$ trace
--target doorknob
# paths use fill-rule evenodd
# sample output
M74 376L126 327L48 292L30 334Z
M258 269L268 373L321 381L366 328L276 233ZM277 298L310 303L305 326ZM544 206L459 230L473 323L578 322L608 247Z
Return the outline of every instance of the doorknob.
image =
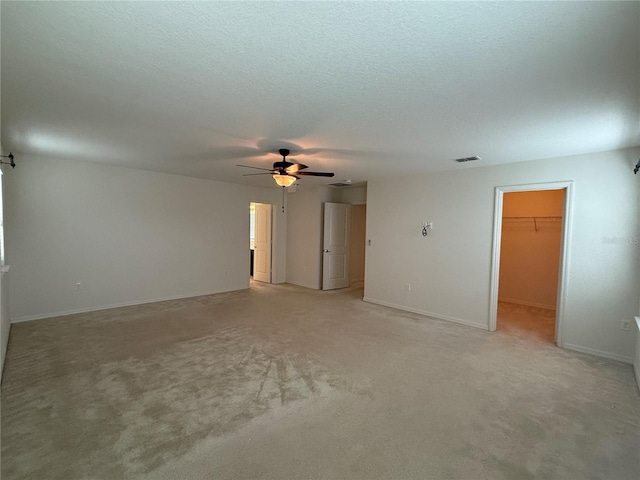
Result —
M330 250L326 249L324 249L323 252L326 253L330 253Z

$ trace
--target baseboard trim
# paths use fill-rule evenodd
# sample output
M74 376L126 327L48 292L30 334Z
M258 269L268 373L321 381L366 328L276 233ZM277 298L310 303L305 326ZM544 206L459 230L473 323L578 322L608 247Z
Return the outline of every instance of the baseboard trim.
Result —
M196 297L224 293L241 290L244 289L231 289L227 290L213 291L162 297L148 300L133 301L100 306L76 309L50 313L18 317L10 320L10 324L15 324L20 323L63 316L84 313L99 311L117 308L140 305L166 301L177 300Z
M563 348L570 350L593 355L630 364L633 364L633 358L628 356L621 355L613 353L590 348L577 345L564 343Z
M458 318L426 311L419 309L396 304L375 299L364 296L363 301L400 310L418 314L440 320L447 321L467 326L484 330L488 330L488 325L486 325Z
M515 299L503 298L498 298L498 301L501 302L514 304L526 306L551 310L556 310L556 305L551 305L533 302L524 301Z

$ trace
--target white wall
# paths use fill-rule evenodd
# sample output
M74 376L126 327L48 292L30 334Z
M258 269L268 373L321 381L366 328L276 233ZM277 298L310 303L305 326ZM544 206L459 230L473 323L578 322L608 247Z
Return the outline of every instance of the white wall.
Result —
M639 148L618 151L490 167L469 168L418 177L390 178L369 181L367 196L367 237L373 244L366 249L365 300L397 307L488 329L491 256L495 187L500 186L574 180L574 205L564 330L564 346L632 362L634 342L633 332L620 330L620 319L632 319L638 307L638 292L640 288L639 255L640 179L631 172L640 152ZM422 221L434 221L434 228L425 239L420 233ZM404 291L404 283L411 283L411 292Z
M335 188L339 193L339 199L335 201L340 203L344 203L354 205L361 205L367 203L367 185L358 185L360 186L345 187Z
M287 222L287 282L309 288L320 289L322 284L322 252L323 202L339 202L340 196L338 189L323 186L309 187L302 186L294 193L287 194L287 207L288 211Z
M10 310L12 322L104 307L249 288L249 205L251 201L280 205L280 192L277 188L266 189L63 159L20 156L20 164L5 179L7 260L11 267ZM286 216L274 207L274 228L277 236L274 251L274 278L277 283L285 280ZM76 283L82 283L82 288L76 291Z
M287 194L287 220L288 224L287 237L287 282L308 288L321 289L322 285L323 202L332 202L354 204L366 204L367 189L366 185L338 188L323 186L308 187L302 184L295 192Z
M1 381L6 354L10 332L10 320L8 308L8 282L9 278L8 274L3 271L0 275L0 353L1 357L0 370L0 379ZM5 196L3 192L0 202L0 209L3 209L5 201L4 200ZM0 142L0 154L4 155L5 153ZM4 182L4 175L0 175L0 181ZM2 212L0 212L0 217L2 217ZM0 235L2 234L2 230L0 230ZM4 165L1 169L4 170Z

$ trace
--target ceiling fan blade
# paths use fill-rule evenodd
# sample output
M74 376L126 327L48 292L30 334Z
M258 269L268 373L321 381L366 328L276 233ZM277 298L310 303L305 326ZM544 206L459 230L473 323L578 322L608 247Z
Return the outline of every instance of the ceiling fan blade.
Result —
M302 171L296 173L299 175L315 176L326 177L333 177L335 174L332 172L308 172Z
M295 173L300 171L301 170L308 168L308 166L302 164L296 163L295 163L285 169L289 173Z
M267 171L271 171L273 170L269 169L258 167L251 166L245 165L241 165L237 164L236 166L248 168L263 170Z
M267 172L262 173L246 174L241 175L243 176L247 176L264 175L273 175L273 172L269 171Z
M273 164L273 168L274 170L287 169L291 167L296 164L293 163L285 160L281 161L278 161Z

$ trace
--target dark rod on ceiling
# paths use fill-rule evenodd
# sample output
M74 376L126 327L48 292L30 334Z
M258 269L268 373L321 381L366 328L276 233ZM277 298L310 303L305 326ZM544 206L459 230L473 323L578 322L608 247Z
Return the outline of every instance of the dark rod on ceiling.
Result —
M7 158L11 161L7 162L4 162L0 160L0 164L4 164L11 165L12 168L15 168L14 156L11 152L7 155L0 155L0 158Z
M634 174L637 174L640 169L640 159L637 164L635 166L634 170Z

